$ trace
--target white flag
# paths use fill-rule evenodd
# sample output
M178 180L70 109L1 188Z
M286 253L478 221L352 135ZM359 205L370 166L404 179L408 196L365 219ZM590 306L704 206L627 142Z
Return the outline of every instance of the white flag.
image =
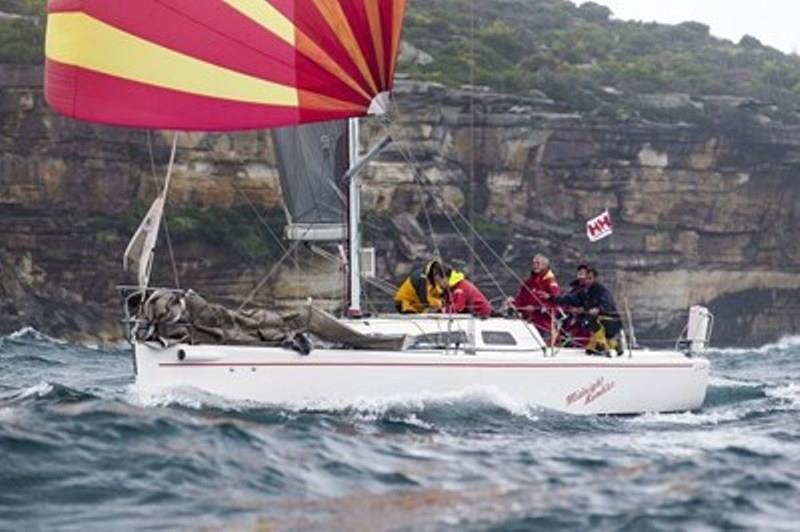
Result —
M164 206L164 196L162 192L155 200L126 248L123 259L123 268L127 271L131 267L138 266L138 283L141 288L147 287L153 258L153 251L156 245Z
M602 214L586 222L586 232L587 236L591 242L595 242L612 234L613 233L611 217L607 209Z

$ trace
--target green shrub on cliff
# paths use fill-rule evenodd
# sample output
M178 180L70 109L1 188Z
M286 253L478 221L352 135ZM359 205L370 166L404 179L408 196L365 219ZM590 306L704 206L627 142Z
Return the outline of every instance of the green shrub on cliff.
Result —
M427 64L402 64L401 69L416 79L437 81L454 86L469 84L488 86L498 91L525 95L542 91L557 101L577 110L627 117L632 111L654 119L664 113L640 104L635 95L643 93L688 93L694 96L723 94L757 99L777 106L773 112L759 107L758 113L786 121L797 120L796 109L800 108L800 56L784 54L747 35L737 44L711 36L707 25L695 22L671 25L613 20L609 9L591 1L578 6L567 0L416 0L409 5L403 38L433 56L434 61ZM17 16L0 20L0 63L33 64L42 62L45 0L0 0L0 12ZM685 109L679 113L698 120L708 119L708 111ZM621 93L625 98L608 96Z
M0 4L0 13L4 13L8 18L0 18L0 63L11 64L38 64L42 62L44 45L44 26L43 21L46 8L46 0L2 0Z
M674 25L611 20L608 8L589 2L578 6L566 0L494 0L487 2L468 0L416 0L411 6L406 24L405 38L414 46L432 55L435 60L427 65L404 64L400 67L415 78L437 81L456 86L470 83L491 86L494 90L523 94L539 89L555 100L584 111L623 112L622 106L638 108L637 112L654 117L662 112L637 104L636 95L643 93L686 93L696 96L723 94L756 99L776 104L780 110L772 116L789 119L800 105L800 59L763 45L753 37L745 37L737 44L711 36L708 26L693 21ZM689 109L680 112L701 119L708 113ZM619 93L626 96L623 102L607 95Z
M11 20L0 21L0 63L11 64L37 64L42 62L43 48L43 34L40 27L33 21L25 19L13 19Z
M185 208L179 211L167 214L167 222L171 233L176 242L203 240L229 250L242 258L253 261L277 255L279 247L270 234L281 235L285 224L285 216L282 210L276 209L261 216L270 229L262 225L251 209L244 207L211 209Z

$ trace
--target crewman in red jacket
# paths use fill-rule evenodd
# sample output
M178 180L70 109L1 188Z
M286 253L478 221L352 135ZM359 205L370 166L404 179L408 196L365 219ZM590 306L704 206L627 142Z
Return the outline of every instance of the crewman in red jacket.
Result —
M492 314L492 307L488 300L476 286L466 278L464 274L455 270L448 268L445 272L445 276L438 277L438 284L444 293L445 301L442 312L453 313L468 313L478 317L487 318Z
M537 254L532 261L532 270L530 275L524 282L519 289L516 297L507 301L510 306L520 312L525 319L532 322L546 339L550 337L552 328L551 311L557 308L552 300L560 294L560 287L555 275L550 268L550 260L542 254Z

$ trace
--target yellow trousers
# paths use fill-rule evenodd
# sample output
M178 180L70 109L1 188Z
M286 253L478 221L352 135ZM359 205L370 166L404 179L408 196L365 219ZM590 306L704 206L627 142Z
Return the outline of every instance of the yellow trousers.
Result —
M598 328L592 334L585 349L593 351L609 351L616 350L617 346L617 341L613 339L609 340L606 335L606 330L603 324L603 321L609 318L598 317L596 323Z

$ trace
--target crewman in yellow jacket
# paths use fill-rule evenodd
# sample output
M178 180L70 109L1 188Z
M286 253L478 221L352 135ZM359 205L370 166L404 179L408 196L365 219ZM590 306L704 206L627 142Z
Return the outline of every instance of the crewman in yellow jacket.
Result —
M439 261L434 260L427 263L423 268L413 271L400 286L394 295L397 311L401 313L423 313L431 311L438 311L442 306L442 291L435 281L436 277L444 277L444 268Z

